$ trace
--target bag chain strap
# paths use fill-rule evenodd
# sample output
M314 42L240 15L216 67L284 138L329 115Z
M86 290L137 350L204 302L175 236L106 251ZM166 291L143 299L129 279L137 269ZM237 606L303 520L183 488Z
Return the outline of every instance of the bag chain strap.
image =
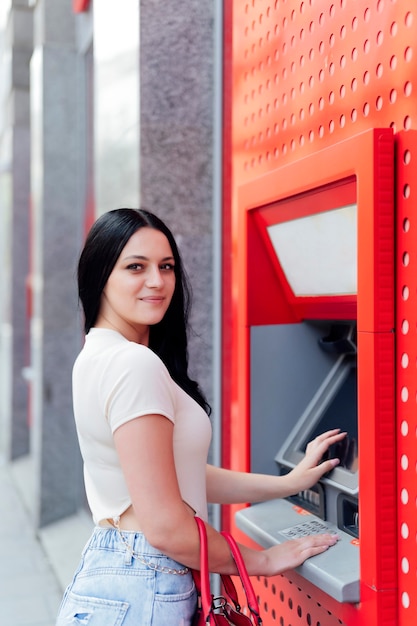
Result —
M136 559L151 570L167 574L171 574L176 575L183 576L189 573L190 569L186 567L179 569L169 568L164 566L160 566L145 558L133 550L131 546L128 543L120 528L120 517L113 518L114 525L118 532L122 542L131 555L131 557Z

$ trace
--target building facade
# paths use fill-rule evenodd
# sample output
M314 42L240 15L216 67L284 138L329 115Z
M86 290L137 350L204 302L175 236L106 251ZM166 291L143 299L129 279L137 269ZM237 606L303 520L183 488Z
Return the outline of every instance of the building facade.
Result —
M1 293L0 324L0 456L11 465L37 528L44 529L86 510L81 463L72 414L71 369L83 339L75 276L77 260L86 232L97 215L116 207L146 207L165 219L177 237L194 290L190 358L192 375L198 379L215 408L217 396L214 363L218 350L216 310L219 290L216 284L220 258L214 234L219 230L219 184L221 163L215 85L219 83L215 41L218 25L215 4L188 3L186 13L178 1L163 5L150 1L124 0L120 3L76 2L65 0L13 0L3 5L1 50L0 157L0 277Z

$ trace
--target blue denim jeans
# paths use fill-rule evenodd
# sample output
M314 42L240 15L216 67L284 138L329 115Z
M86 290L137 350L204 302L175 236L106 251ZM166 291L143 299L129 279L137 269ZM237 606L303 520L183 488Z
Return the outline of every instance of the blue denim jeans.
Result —
M197 596L191 572L181 575L156 571L153 567L180 570L183 566L160 553L149 544L142 533L121 531L130 549L124 544L117 530L96 527L82 554L81 561L72 581L65 592L58 615L56 626L190 626L196 606ZM151 563L150 567L142 563L138 558L132 557L131 549L145 560Z

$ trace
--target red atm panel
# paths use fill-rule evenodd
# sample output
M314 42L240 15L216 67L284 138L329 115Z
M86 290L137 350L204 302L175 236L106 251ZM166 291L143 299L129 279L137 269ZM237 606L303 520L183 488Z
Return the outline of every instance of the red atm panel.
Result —
M235 322L239 340L235 354L239 360L239 373L235 379L234 407L239 407L239 419L231 420L231 439L244 442L242 431L248 434L250 421L248 396L249 360L248 328L254 324L286 323L316 316L329 319L353 317L357 319L358 343L359 471L360 545L360 572L361 602L368 598L382 620L382 606L386 619L396 609L396 591L396 513L395 449L392 445L395 435L394 402L394 301L393 196L394 151L393 132L389 129L375 129L324 150L318 159L313 155L300 162L241 186L238 192L240 211L238 222L240 246L235 257L239 288L237 292ZM329 210L353 201L357 204L357 294L349 297L341 296L297 299L286 284L276 291L274 285L285 279L282 272L264 272L263 264L274 264L273 251L264 244L264 255L260 262L258 253L263 246L253 246L251 230L260 231L270 223L289 218L292 203L295 217ZM248 469L247 442L241 447L240 468ZM358 608L343 606L342 612L352 612L356 624ZM281 300L278 307L270 303L279 291ZM333 599L327 598L327 606L337 613ZM264 298L255 297L260 281ZM247 426L242 429L243 415L246 419ZM233 511L229 521L234 526ZM309 582L300 587L310 588Z
M265 190L265 177L274 172L285 187L287 175L293 175L292 190L304 182L303 161L375 127L392 128L395 146L395 229L388 222L363 226L374 232L373 242L395 233L395 240L385 250L389 275L362 275L362 288L381 296L382 306L356 312L365 323L361 341L368 354L362 366L381 384L395 376L395 387L385 388L382 397L364 393L364 405L371 415L361 435L368 438L374 451L361 461L370 480L363 490L378 512L380 506L387 512L383 520L374 512L361 517L362 530L370 536L369 560L361 562L366 581L359 606L337 604L295 574L275 580L260 579L256 584L264 610L265 624L285 626L371 625L413 626L417 612L416 475L416 418L417 291L414 252L417 244L415 224L415 182L417 103L415 96L417 21L415 0L373 0L365 4L351 0L272 0L232 0L225 3L225 74L224 293L225 347L223 363L224 397L224 459L228 465L242 469L250 468L248 415L250 399L246 381L249 325L275 319L278 311L285 323L295 322L306 313L290 305L285 285L280 280L270 293L284 306L268 305L261 313L251 300L248 310L239 311L248 294L262 293L260 285L246 283L250 271L242 247L247 235L248 250L264 251L261 228L241 223L241 213L247 209L239 191L253 181L248 204L254 208L276 203L278 186ZM276 268L258 253L266 285L277 275ZM395 267L394 300L383 295ZM386 174L392 165L389 154L379 165ZM225 511L224 522L234 525L234 510ZM364 161L364 154L349 155L346 150L346 159ZM388 331L393 309L395 340ZM395 402L396 419L392 419L391 403ZM368 252L379 263L377 249ZM315 172L326 177L324 167ZM387 544L382 551L378 549L382 540Z

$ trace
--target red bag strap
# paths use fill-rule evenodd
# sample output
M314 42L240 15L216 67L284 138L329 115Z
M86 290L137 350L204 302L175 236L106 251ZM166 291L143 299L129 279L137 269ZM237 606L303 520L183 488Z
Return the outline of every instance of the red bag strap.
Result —
M256 618L259 625L262 621L260 617L259 606L258 601L251 582L242 556L239 548L235 540L231 534L223 530L221 533L228 543L240 577L245 593L249 610Z
M208 621L212 607L213 597L210 590L210 586L208 560L208 549L207 534L205 524L199 517L195 516L200 538L200 572L194 578L201 596L201 602L204 618ZM262 624L259 612L259 607L257 599L238 546L231 534L223 531L221 533L226 540L229 546L239 574L245 593L249 610L256 619L258 625ZM239 606L238 597L234 584L230 576L222 575L221 579L227 593L237 608Z
M199 531L200 539L200 575L199 579L200 586L201 602L203 613L205 620L208 618L212 607L212 597L210 589L208 558L208 549L207 534L204 521L195 515L195 519Z

